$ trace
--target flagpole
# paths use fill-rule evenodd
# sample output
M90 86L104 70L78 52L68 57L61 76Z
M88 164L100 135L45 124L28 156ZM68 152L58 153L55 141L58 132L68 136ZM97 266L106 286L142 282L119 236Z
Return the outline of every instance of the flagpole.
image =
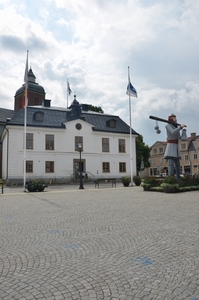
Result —
M68 107L68 77L67 79L67 109Z
M130 166L131 182L131 187L133 184L133 169L132 162L133 164L132 157L132 127L131 112L131 103L130 88L130 76L129 65L128 68L128 72L129 88L129 111L130 127Z
M27 54L26 65L24 77L25 85L25 104L24 111L25 109L24 114L24 171L23 169L24 173L24 183L23 181L24 188L24 192L26 192L26 133L27 117L27 98L28 82L28 77L27 79L28 75L28 51L27 49Z

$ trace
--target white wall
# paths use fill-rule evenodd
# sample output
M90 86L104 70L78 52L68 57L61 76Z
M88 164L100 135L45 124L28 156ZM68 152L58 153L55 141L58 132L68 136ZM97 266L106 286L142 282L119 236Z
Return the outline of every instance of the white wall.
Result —
M33 133L33 150L26 150L26 160L33 160L33 173L27 173L26 176L27 180L31 178L39 177L51 179L60 179L69 178L73 173L73 163L74 159L79 160L79 152L75 151L75 136L83 136L83 147L82 158L85 162L86 171L91 173L96 177L115 177L119 178L126 175L130 175L129 135L130 134L123 134L92 131L92 125L80 120L74 120L66 123L66 129L43 128L27 127L27 133ZM8 168L8 177L10 180L23 178L23 163L24 155L23 144L24 128L21 126L8 126L9 134L9 145ZM54 134L55 138L54 143L54 150L45 150L45 134ZM121 137L126 140L126 153L119 153L118 146L118 141ZM102 138L109 138L110 149L110 153L102 152ZM45 173L45 161L54 161L54 173ZM132 138L133 160L133 174L136 175L135 137ZM102 173L102 162L110 162L110 173ZM3 178L6 179L6 151L6 149L3 152ZM119 162L126 162L126 173L119 173ZM82 123L82 129L78 131L75 127L76 123ZM3 144L3 148L6 147L6 139Z

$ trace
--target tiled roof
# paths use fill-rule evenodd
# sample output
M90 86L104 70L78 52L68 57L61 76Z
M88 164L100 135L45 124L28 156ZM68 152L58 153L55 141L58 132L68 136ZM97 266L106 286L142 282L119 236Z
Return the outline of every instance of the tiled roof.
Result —
M8 117L9 118L10 118L14 115L15 111L13 110L8 109L0 108L0 123L3 123L1 122L5 123Z
M53 107L49 107L49 108L41 106L31 106L27 108L27 126L44 127L61 128L65 127L63 123L67 123L71 120L69 117L70 109L59 108ZM96 131L112 132L119 133L124 133L128 134L130 130L129 126L118 116L110 115L88 111L88 112L83 111L80 115L72 119L83 119L84 121L93 125L93 130ZM22 108L17 111L9 122L9 125L15 125L24 126L24 109ZM43 112L43 121L39 122L34 120L34 114L37 112ZM107 126L107 121L111 120L116 120L116 126L114 127ZM132 134L138 135L138 133L132 130Z
M13 110L8 109L0 108L0 138L3 131L5 125L7 121L7 118L11 118L14 115L15 111Z

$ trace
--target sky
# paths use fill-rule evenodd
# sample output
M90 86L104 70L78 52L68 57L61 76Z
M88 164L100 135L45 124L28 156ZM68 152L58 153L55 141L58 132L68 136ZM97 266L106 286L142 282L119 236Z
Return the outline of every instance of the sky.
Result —
M151 146L157 141L166 141L165 123L159 122L161 133L157 134L155 129L156 121L149 119L150 115L165 119L172 113L176 114L178 123L187 125L187 136L194 132L199 136L199 0L88 0L84 1L80 0L0 0L0 108L14 109L14 96L16 92L23 84L27 50L29 50L29 63L36 77L36 82L44 87L46 94L46 99L51 99L51 106L67 107L67 78L73 93L68 98L69 106L73 100L75 92L79 104L86 103L101 107L106 114L117 115L130 125L129 98L126 92L128 81L128 66L130 75L130 81L137 91L138 98L131 97L131 123L134 130L143 136L143 140L146 145Z

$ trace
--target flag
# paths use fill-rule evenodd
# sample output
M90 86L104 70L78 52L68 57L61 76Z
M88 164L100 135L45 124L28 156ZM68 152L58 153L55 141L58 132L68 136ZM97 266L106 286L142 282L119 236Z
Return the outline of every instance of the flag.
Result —
M67 88L68 94L69 96L72 92L72 90L71 90L69 82L67 80Z
M28 91L28 50L27 52L26 67L25 66L24 81L25 85L24 92L24 96L22 100L22 107L25 108L27 107L28 101L27 93Z
M129 84L127 86L127 90L126 94L130 96L138 98L136 89L134 88L130 81L129 80Z
M22 98L22 104L21 104L23 108L25 108L27 103L27 101L25 101L26 97L26 88L25 86L24 91Z

